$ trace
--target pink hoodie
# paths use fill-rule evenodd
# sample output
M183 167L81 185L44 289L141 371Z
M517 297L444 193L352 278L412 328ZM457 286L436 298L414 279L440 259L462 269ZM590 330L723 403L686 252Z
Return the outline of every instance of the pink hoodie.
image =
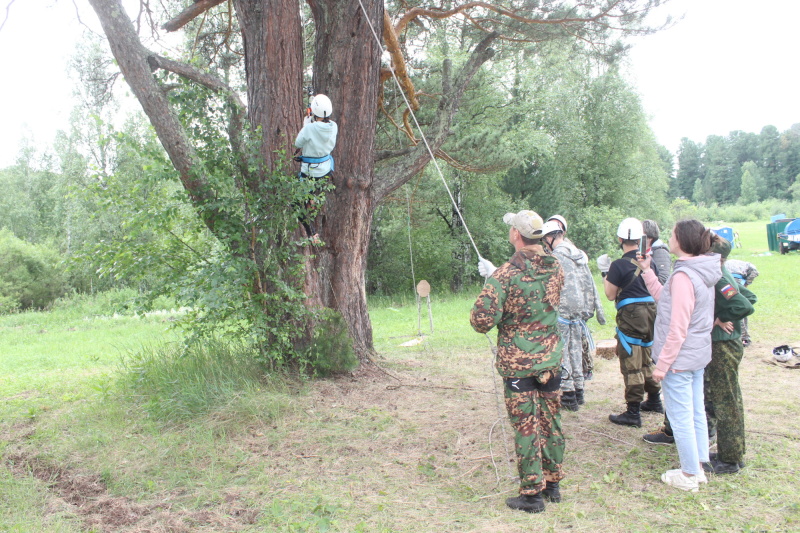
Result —
M686 337L691 317L694 310L695 302L694 288L688 275L682 272L676 272L669 280L672 299L671 317L669 331L663 348L658 358L656 368L666 373L676 358ZM642 275L649 291L655 300L658 301L663 288L652 269L648 269Z

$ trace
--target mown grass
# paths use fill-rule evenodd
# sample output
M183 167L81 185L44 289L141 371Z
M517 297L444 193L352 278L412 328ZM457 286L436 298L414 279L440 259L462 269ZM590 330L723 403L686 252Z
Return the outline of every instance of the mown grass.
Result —
M677 492L661 484L658 474L677 465L673 447L649 447L640 436L660 424L660 416L647 415L642 430L612 426L606 416L622 409L622 384L616 361L597 360L595 379L587 385L587 404L581 411L563 415L567 449L563 502L536 516L507 510L502 501L516 490L505 418L497 399L488 339L471 331L466 317L479 287L458 296L433 289L431 333L426 300L422 301L420 322L414 295L370 301L379 370L307 383L289 379L263 381L236 351L210 346L196 353L187 352L177 334L169 329L170 316L105 316L62 308L51 312L0 317L0 446L4 467L0 469L0 531L387 531L675 531L792 531L800 528L800 513L795 488L800 462L800 373L761 363L775 344L800 344L797 268L800 254L766 256L765 223L734 224L744 244L733 256L752 261L762 273L752 287L760 299L751 326L755 345L747 350L741 376L748 418L748 465L739 476L716 477L697 495ZM608 326L591 323L597 339L612 337L614 312L608 304ZM422 341L409 347L399 345L417 337Z

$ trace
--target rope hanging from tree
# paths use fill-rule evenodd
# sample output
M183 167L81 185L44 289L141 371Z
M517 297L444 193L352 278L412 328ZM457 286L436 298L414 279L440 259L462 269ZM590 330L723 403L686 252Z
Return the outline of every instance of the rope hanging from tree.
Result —
M482 257L477 247L460 210L449 187L433 152L403 89L391 63L389 69L403 99L411 117L430 156L432 162L447 192L454 210L461 221L472 246L478 256ZM505 424L501 424L508 468L510 477L516 479L516 475L511 469L511 462L508 447L508 438L506 434ZM380 49L385 51L366 10L361 0L359 0L359 4L364 14L368 25ZM492 352L496 357L496 349L492 344L490 337L486 335ZM498 399L498 422L504 418L500 409ZM492 378L495 389L495 397L499 398L496 381ZM411 243L410 238L410 199L409 202L409 243ZM497 467L494 461L494 455L492 451L492 461L497 475ZM489 444L491 451L491 431L490 429ZM413 257L412 259L412 277L413 275Z
M390 64L389 69L396 84L399 89L411 117L430 156L432 162L447 192L454 209L462 223L466 233L477 255L482 257L475 243L466 223L450 189L440 168L436 158L420 125L409 101L395 72L394 67ZM359 4L364 14L368 25L380 49L385 52L377 33L361 0L359 0Z

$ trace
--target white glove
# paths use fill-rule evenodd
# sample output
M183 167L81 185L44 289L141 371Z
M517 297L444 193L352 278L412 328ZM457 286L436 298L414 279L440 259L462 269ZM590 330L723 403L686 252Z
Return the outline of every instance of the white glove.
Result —
M491 276L496 269L496 267L488 260L479 256L478 269L479 273L482 277L487 278Z
M597 258L597 263L598 267L601 272L608 272L610 268L611 262L610 258L606 253Z
M313 118L309 115L306 115L303 122L303 125L311 124L313 122Z

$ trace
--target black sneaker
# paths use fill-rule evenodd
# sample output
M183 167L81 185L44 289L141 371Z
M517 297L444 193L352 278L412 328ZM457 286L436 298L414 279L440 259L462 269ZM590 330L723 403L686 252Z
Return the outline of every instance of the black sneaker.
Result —
M536 513L544 511L545 505L541 493L533 495L520 495L506 500L506 503L509 508L516 510L521 510L530 513Z
M555 503L559 503L561 500L561 498L559 486L559 482L554 482L546 481L546 487L541 493L544 498L549 501Z
M647 434L643 435L643 440L651 444L666 445L673 445L675 442L674 436L666 434L664 426L657 430Z

